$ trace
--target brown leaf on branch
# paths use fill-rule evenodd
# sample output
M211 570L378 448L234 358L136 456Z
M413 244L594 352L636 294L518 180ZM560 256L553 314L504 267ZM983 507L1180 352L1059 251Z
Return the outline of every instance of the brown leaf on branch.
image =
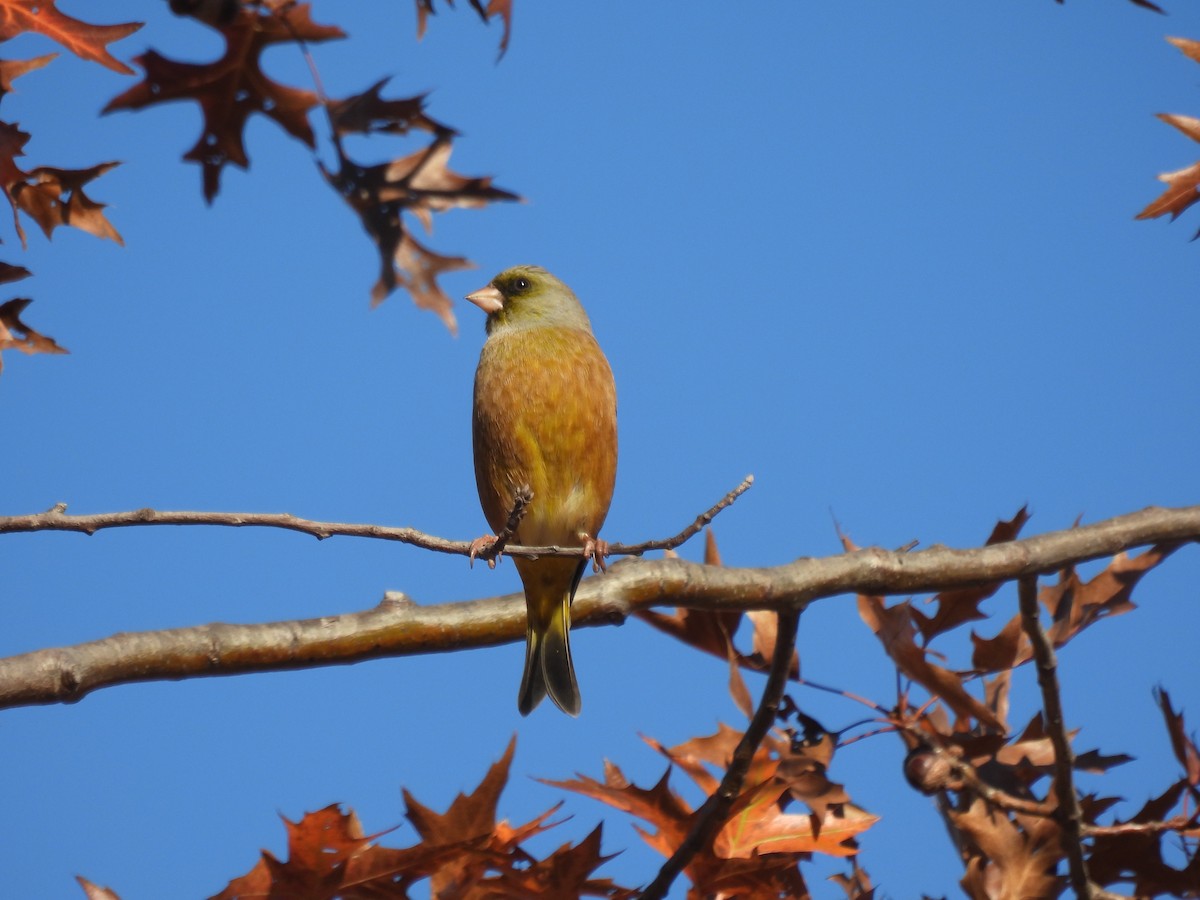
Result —
M200 105L205 121L200 139L182 158L202 165L204 198L211 203L218 192L221 171L227 163L246 169L250 163L244 144L244 129L251 113L264 114L310 148L316 144L307 113L319 102L316 93L279 84L266 76L260 68L260 55L270 45L299 41L312 42L344 37L340 28L312 23L309 3L241 9L230 24L217 28L226 42L225 54L217 61L203 64L185 63L166 58L152 50L134 60L146 73L143 81L109 101L102 112L126 109L139 109L162 102L192 100Z
M0 121L0 186L9 202L13 212L14 227L24 247L26 243L26 237L18 217L18 207L12 189L26 177L26 173L18 167L15 161L16 157L24 155L24 147L30 138L29 134L20 130L19 126L6 122Z
M1186 733L1182 711L1177 713L1172 707L1170 697L1165 689L1158 687L1155 691L1155 699L1163 714L1173 751L1184 770L1186 783L1194 788L1200 785L1200 753L1194 739Z
M83 890L87 900L121 900L116 892L106 887L101 887L79 876L75 876L77 881Z
M950 630L964 622L986 618L985 614L979 611L978 605L996 593L1002 585L1002 580L973 587L941 592L931 599L938 605L934 616L927 616L914 607L912 611L915 622L925 642L940 634ZM998 522L985 543L985 547L1015 540L1030 517L1024 505L1011 520Z
M514 827L496 819L497 801L507 779L515 743L511 741L505 754L489 771L475 792L458 796L444 814L422 806L405 791L408 815L422 839L412 847L397 849L378 845L380 834L365 835L356 815L334 805L304 816L298 823L284 819L288 834L288 856L283 861L264 851L251 872L234 879L212 900L243 900L250 897L276 897L291 900L381 900L386 897L408 897L413 884L428 879L431 896L453 896L468 900L512 897L576 898L584 895L629 900L635 893L591 874L610 857L600 855L600 827L577 845L565 844L541 860L522 847L522 842L549 829L544 821L557 810L556 806L525 825Z
M961 883L968 896L981 900L999 897L1024 898L1048 898L1057 896L1064 885L1055 873L1064 853L1059 845L1059 828L1053 819L1045 817L1010 816L993 808L981 798L976 798L966 810L949 812L949 819L968 840L962 849L968 865Z
M1114 557L1108 567L1087 582L1081 581L1074 567L1065 568L1059 574L1058 582L1041 588L1039 599L1052 616L1053 622L1047 633L1055 647L1061 647L1088 627L1103 619L1128 612L1136 607L1129 596L1140 578L1167 558L1177 548L1178 544L1159 544L1131 559L1124 553ZM972 665L976 672L996 672L1024 664L1032 658L1031 646L1021 627L1020 614L1011 618L997 634L989 638L971 635L974 646Z
M773 611L751 610L744 615L753 626L751 649L748 653L735 648L733 640L743 618L742 611L700 610L680 607L668 614L649 609L635 611L635 616L686 644L723 659L731 660L735 666L761 672L768 672L776 641L777 616ZM722 562L712 529L705 531L706 539L704 565L722 566ZM798 652L794 652L789 669L789 678L799 679L800 664Z
M1167 189L1136 215L1138 220L1154 218L1169 214L1172 221L1200 198L1200 161L1190 166L1171 172L1160 174L1158 178L1167 185ZM1195 141L1200 142L1200 120L1189 116L1169 114L1158 114L1159 119L1173 126ZM1167 40L1196 62L1200 62L1200 42L1178 37L1168 37Z
M0 60L0 98L14 90L12 82L17 78L31 71L43 67L58 56L57 52L26 60Z
M91 200L84 192L83 186L120 164L116 162L107 162L82 170L39 167L26 174L25 179L11 186L10 194L17 206L35 220L49 239L57 225L69 225L102 238L107 238L123 246L123 239L104 215L103 210L106 205Z
M38 332L26 325L19 316L32 301L28 298L15 298L0 305L0 353L8 349L16 349L27 354L45 353L54 354L64 354L70 352L57 344L53 339ZM0 371L3 367L3 359L0 355Z
M142 23L133 22L113 25L90 24L62 13L55 6L56 0L0 0L0 43L25 32L39 33L55 41L82 59L93 61L122 74L133 74L133 70L109 53L107 45L134 33L142 27Z
M471 6L485 23L494 16L499 16L503 23L503 32L500 44L499 57L503 56L507 49L511 33L512 7L513 0L490 0L485 7L483 0L468 0ZM417 31L418 39L423 38L426 30L428 16L435 13L434 0L415 0L418 19ZM454 7L454 0L446 0L448 6Z
M32 274L29 270L22 266L16 266L4 262L0 262L0 283L8 283L20 280L30 276Z
M779 802L788 789L786 784L773 779L761 783L744 792L734 804L729 820L714 842L714 850L720 857L750 859L763 854L820 852L827 855L841 857L854 855L859 851L852 839L878 822L878 817L868 814L849 804L839 809L827 809L823 815L787 813Z
M465 257L439 255L413 238L402 214L408 212L421 222L427 232L432 229L432 214L455 208L477 208L494 201L519 199L516 195L493 186L491 177L463 177L447 168L455 131L425 115L423 96L388 101L380 95L385 82L379 82L360 94L327 104L340 165L336 173L321 166L324 177L355 212L380 253L380 276L371 293L372 305L378 305L398 286L408 290L419 308L434 310L453 333L457 328L452 302L436 281L441 273L474 267ZM382 164L363 166L347 155L339 137L348 134L406 134L416 129L434 134L432 143L404 156Z
M455 130L438 122L425 115L425 94L395 99L383 99L381 92L390 79L385 78L377 82L365 91L337 101L328 101L325 108L335 133L342 136L349 134L386 134L405 135L415 128L436 134L455 135Z
M1172 820L1171 812L1179 808L1179 802L1186 792L1187 784L1182 779L1171 786L1159 796L1151 799L1129 820L1116 822L1108 831L1094 836L1087 861L1089 873L1095 882L1104 885L1133 883L1136 897L1151 897L1164 894L1176 896L1196 896L1200 891L1200 853L1196 852L1195 841L1180 841L1169 850L1178 859L1181 849L1184 865L1178 868L1168 864L1164 858L1164 838L1177 831L1183 833L1190 827L1195 838L1197 811L1193 805ZM1166 829L1153 826L1170 821L1175 827Z
M972 717L989 726L1003 731L1003 724L993 711L967 691L960 676L928 660L928 652L915 643L916 630L910 602L906 601L887 607L882 597L859 595L858 602L860 616L881 641L885 650L902 673L923 686L961 716Z
M1052 615L1053 623L1047 633L1055 647L1060 647L1089 626L1103 619L1130 611L1136 607L1131 599L1131 592L1141 578L1178 549L1179 544L1158 544L1133 558L1124 553L1118 554L1105 569L1087 582L1080 581L1074 565L1061 571L1058 583L1042 588L1039 597L1040 601Z

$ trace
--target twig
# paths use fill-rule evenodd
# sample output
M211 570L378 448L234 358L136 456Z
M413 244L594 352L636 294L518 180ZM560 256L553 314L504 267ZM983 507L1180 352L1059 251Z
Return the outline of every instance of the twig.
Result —
M490 567L494 568L509 541L513 536L533 497L533 493L527 487L518 491L503 529L475 554L468 554L472 562L477 558L486 561Z
M520 594L432 606L390 603L373 610L302 621L238 625L218 624L149 632L120 633L104 639L0 659L0 708L76 701L94 690L125 683L216 676L350 663L365 660L491 646L523 639L526 621ZM789 609L841 594L897 595L953 589L1051 571L1148 544L1200 539L1200 506L1174 510L1153 508L1085 526L969 550L938 547L901 555L871 548L823 558L804 558L771 568L712 567L677 559L619 560L604 577L583 580L571 611L574 628L619 623L637 610L670 605L712 610ZM75 516L54 523L60 509L37 517L16 517L0 522L25 524L8 530L83 530Z
M1182 832L1194 830L1197 825L1197 815L1179 815L1167 820L1157 820L1142 822L1130 822L1101 825L1084 824L1082 830L1085 837L1116 836L1131 834L1140 834L1151 835L1169 832Z
M271 527L295 531L313 536L320 540L335 536L390 540L446 554L470 555L472 542L447 540L412 528L310 520L285 513L259 513L137 510L83 515L68 515L66 504L60 503L43 513L28 515L0 516L0 534L42 531L69 531L91 535L102 529L120 527L158 525L200 525L234 527ZM749 477L675 536L632 544L609 543L608 556L640 555L650 550L675 548L693 536L750 487L754 477ZM503 542L500 547L506 555L515 557L584 556L583 547L543 546L506 546Z
M608 555L640 556L649 551L674 549L684 543L712 522L715 516L732 504L753 485L754 475L746 475L742 482L706 511L695 518L692 524L674 536L666 539L645 541L638 544L625 544L613 543L608 545Z
M1046 722L1045 727L1054 749L1054 788L1057 799L1055 818L1063 830L1062 847L1067 857L1070 881L1077 897L1088 900L1094 897L1094 890L1088 874L1083 845L1083 814L1074 785L1074 755L1066 729L1056 671L1057 663L1053 647L1040 623L1036 575L1026 575L1018 580L1018 599L1023 630L1031 642Z
M733 753L728 767L718 788L697 811L695 820L687 835L650 884L640 895L640 900L662 900L675 879L699 851L710 845L714 837L725 823L731 807L741 790L744 779L757 749L775 720L788 678L800 612L795 609L778 612L777 639L770 671L757 710Z

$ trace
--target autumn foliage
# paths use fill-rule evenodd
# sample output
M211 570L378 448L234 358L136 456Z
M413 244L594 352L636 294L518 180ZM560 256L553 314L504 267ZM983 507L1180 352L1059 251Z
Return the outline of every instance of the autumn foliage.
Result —
M798 654L779 654L782 615L773 611L642 610L643 621L728 667L730 696L747 721L669 745L647 736L648 751L662 756L663 774L654 783L636 784L612 761L597 758L573 777L544 772L544 784L597 802L596 810L615 810L663 860L677 858L691 897L803 897L809 895L806 870L815 856L838 860L845 871L833 879L850 899L876 896L858 839L879 820L837 777L838 752L855 741L900 740L906 752L902 775L915 791L933 798L962 864L961 888L972 898L1055 897L1080 888L1078 871L1095 885L1146 895L1200 895L1200 751L1165 689L1154 695L1178 769L1133 816L1118 817L1103 778L1130 758L1119 748L1082 748L1053 712L1052 654L1112 618L1135 611L1132 595L1140 580L1180 546L1163 541L1133 556L1119 554L1088 579L1067 565L1046 585L1025 578L1015 596L1007 580L984 581L917 600L862 593L856 600L866 642L873 636L898 673L896 695L868 700L807 682ZM202 196L215 202L226 166L249 167L244 128L251 115L263 115L308 149L325 133L333 153L315 172L353 210L379 255L369 301L379 304L399 287L455 330L451 303L437 282L442 273L471 265L467 257L437 252L415 237L414 223L429 234L435 213L520 199L485 176L463 176L449 167L457 130L432 117L425 96L391 96L384 78L347 97L327 98L319 85L283 85L264 74L259 63L265 48L283 44L315 60L321 43L347 37L337 25L314 22L309 4L286 0L173 2L171 7L220 34L225 47L215 60L176 61L152 49L124 63L111 46L139 29L139 23L90 23L63 14L51 0L0 0L0 41L33 30L84 60L139 80L110 100L103 113L147 111L164 102L194 102L202 112L202 130L182 159L200 167ZM285 860L264 851L251 870L232 879L215 898L406 898L415 887L445 897L636 897L646 884L618 884L600 871L614 851L599 823L544 854L530 849L532 839L565 828L557 805L515 826L501 816L515 745L515 737L475 789L439 813L404 791L405 816L419 838L408 846L392 846L393 821L370 833L352 812L333 805L284 824L289 844ZM116 162L100 161L84 169L23 165L29 134L0 118L0 185L12 209L14 236L24 245L30 220L50 239L61 226L120 243L122 238L93 194ZM0 302L0 350L58 355L66 349L24 321L30 298ZM1200 197L1199 163L1161 176L1168 189L1137 217L1179 216ZM416 148L392 158L361 160L349 154L346 138L383 135L414 140ZM821 723L804 711L803 689L841 693L853 725ZM0 62L0 100L21 77L53 62L54 55ZM501 56L509 45L512 0L469 0L476 14L502 21ZM742 672L775 673L789 688L780 698L754 700ZM1046 702L1034 711L1011 709L1012 685L1021 676L1037 680ZM1024 509L994 526L984 545L1015 542L1029 519ZM732 792L709 837L698 838L709 811L688 796L714 797L728 785ZM1162 114L1161 119L1200 142L1200 118ZM749 741L750 723L766 709L770 727L761 741ZM30 276L20 265L0 261L0 283ZM118 892L78 879L88 898L117 898ZM420 32L427 27L435 0L415 0ZM1175 46L1200 63L1200 43L1173 37ZM705 564L723 565L710 532ZM843 534L846 552L859 549Z

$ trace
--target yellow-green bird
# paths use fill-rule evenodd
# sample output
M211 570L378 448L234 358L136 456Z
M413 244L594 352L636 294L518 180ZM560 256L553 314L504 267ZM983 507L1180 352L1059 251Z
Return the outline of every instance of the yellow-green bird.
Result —
M596 537L605 519L614 489L617 456L616 395L612 371L592 332L589 319L575 294L556 277L538 266L518 266L501 272L486 286L465 297L487 313L486 335L474 381L473 442L477 488L485 516L492 530L502 531L519 491L530 490L533 498L518 526L512 542L528 546L582 546L602 560ZM517 707L526 716L547 695L567 714L579 715L580 697L569 648L570 604L588 561L587 557L514 558L524 589L527 608L527 648Z

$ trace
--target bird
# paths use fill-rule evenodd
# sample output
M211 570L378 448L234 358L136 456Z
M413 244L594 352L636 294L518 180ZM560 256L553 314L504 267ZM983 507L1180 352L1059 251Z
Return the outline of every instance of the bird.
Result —
M532 495L510 540L525 546L582 547L583 556L514 557L524 590L527 612L526 653L517 706L527 716L547 695L565 713L577 717L582 704L569 647L570 606L589 560L602 567L607 545L597 537L613 499L617 460L616 390L611 368L594 335L585 309L569 287L542 267L523 265L506 269L465 298L486 312L486 334L474 380L472 430L475 475L480 502L490 528L502 532L520 494ZM482 548L495 535L486 535L471 544Z

